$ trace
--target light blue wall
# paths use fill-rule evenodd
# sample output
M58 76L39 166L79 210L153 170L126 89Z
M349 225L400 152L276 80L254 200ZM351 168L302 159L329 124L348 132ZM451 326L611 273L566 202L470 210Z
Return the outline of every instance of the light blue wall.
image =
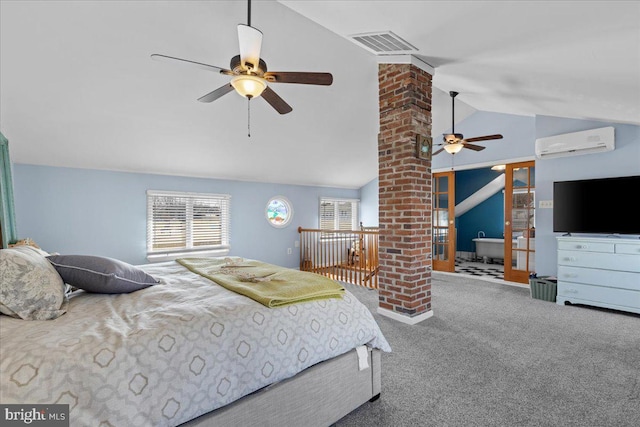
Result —
M377 227L379 224L378 207L379 209L379 196L378 192L379 182L377 177L360 189L361 210L360 219L365 227Z
M544 116L536 116L536 138L538 138L611 126L615 128L615 150L608 152L549 159L536 159L536 201L553 200L553 181L559 181L622 176L640 175L640 126L608 123ZM557 247L556 238L559 234L553 232L553 209L536 209L536 269L539 275L557 275L556 258ZM630 195L628 201L632 204L635 197L637 203L638 194ZM621 216L628 212L619 212Z
M319 197L359 198L358 190L288 185L131 173L14 164L14 187L18 233L21 238L30 237L46 251L67 254L88 254L112 257L134 264L146 264L146 189L231 194L231 254L293 268L299 267L299 250L294 244L299 238L297 227L318 228ZM269 199L277 194L287 197L293 205L294 215L291 225L280 229L271 226L265 218L265 207ZM292 255L287 255L287 248L292 248Z
M18 233L20 238L31 237L49 252L94 254L114 257L136 264L146 263L146 189L220 193L232 194L232 219L231 232L232 254L261 260L289 267L298 267L298 252L293 243L298 239L297 226L316 228L318 224L318 201L321 196L332 197L361 198L361 219L365 225L378 226L378 179L373 180L359 190L258 183L37 166L14 164L14 187ZM615 127L616 149L609 152L541 160L536 158L536 201L552 200L553 181L633 175L640 175L640 126L617 124L543 116L532 118L512 115L478 112L464 121L471 120L478 126L473 135L501 132L506 139L486 142L487 150L469 153L477 156L475 164L529 156L533 159L535 139L555 135L609 126ZM556 275L556 234L552 232L552 208L536 210L536 272L541 275ZM272 228L264 218L264 208L269 198L276 195L283 195L291 201L295 211L292 225L283 229ZM441 154L434 158L433 169L446 167L452 156ZM469 150L464 150L452 160L457 164ZM292 255L285 254L289 246L294 250Z

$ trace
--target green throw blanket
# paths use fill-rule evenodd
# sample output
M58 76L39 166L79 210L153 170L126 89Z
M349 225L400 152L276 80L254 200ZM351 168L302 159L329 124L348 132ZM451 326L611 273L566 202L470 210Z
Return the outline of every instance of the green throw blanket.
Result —
M175 260L191 271L211 280L227 289L248 297L270 308L280 307L292 304L331 298L341 298L345 292L345 288L335 281L317 274L285 268L253 260L245 260L233 257L223 259L217 258L183 258Z

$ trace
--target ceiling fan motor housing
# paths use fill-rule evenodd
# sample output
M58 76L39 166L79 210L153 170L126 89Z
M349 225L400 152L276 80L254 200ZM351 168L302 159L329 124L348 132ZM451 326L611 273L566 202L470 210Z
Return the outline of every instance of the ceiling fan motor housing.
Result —
M241 59L240 55L237 55L232 58L230 62L230 67L232 71L233 69L234 74L253 74L262 77L267 71L267 66L264 60L260 59L258 67L254 67L248 70L242 66Z
M444 134L444 142L449 143L449 144L456 143L462 140L463 138L463 134L457 133L453 133L455 134Z

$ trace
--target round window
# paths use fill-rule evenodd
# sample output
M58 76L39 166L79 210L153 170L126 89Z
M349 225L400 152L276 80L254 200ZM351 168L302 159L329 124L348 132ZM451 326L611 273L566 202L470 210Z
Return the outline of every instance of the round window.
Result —
M270 224L277 228L284 227L289 224L293 216L293 209L289 200L282 196L278 196L271 198L267 204L265 212L266 213L266 217Z

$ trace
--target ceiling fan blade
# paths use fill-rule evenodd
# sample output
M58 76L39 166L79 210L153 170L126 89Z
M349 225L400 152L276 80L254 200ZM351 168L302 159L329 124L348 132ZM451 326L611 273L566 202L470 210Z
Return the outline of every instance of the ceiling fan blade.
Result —
M263 91L261 96L277 111L281 114L285 114L292 111L292 107L287 104L281 97L274 92L271 88L267 86L267 88Z
M198 101L203 102L207 102L207 103L211 102L234 90L233 86L229 82L227 84L205 95L198 99Z
M233 75L233 72L229 70L211 65L206 64L188 60L169 56L158 54L152 54L151 58L158 61L166 62L170 62L176 64L182 64L197 67L209 71L217 72L222 74Z
M499 134L493 134L495 135L490 135L478 137L468 138L463 141L467 142L474 142L490 140L501 139L503 138L503 136Z
M481 151L485 149L485 148L486 147L473 144L470 144L465 142L464 144L463 142L463 148L467 148L471 149L475 151Z
M331 85L333 81L333 77L331 73L311 72L268 72L264 74L264 78L270 82L279 83L294 83L301 84L324 85Z
M440 149L432 153L432 157L434 155L436 155L444 151L444 148L440 148Z
M239 49L241 61L241 65L246 69L255 70L259 68L260 54L263 35L261 31L253 27L247 25L239 24L238 29Z

